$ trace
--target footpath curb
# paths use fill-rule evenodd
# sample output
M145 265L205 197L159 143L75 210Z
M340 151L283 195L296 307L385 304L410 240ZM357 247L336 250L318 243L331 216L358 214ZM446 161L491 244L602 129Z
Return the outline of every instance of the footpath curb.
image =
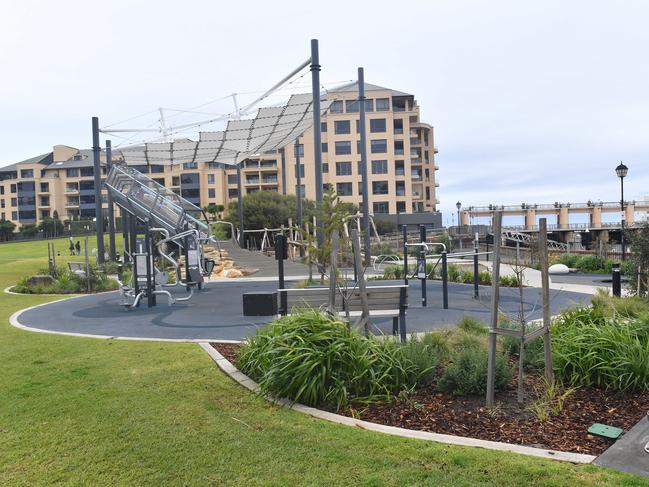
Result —
M276 404L286 406L303 414L328 421L367 430L398 436L460 446L477 447L493 450L503 451L579 464L590 464L597 456L530 447L526 446L444 434L434 433L378 424L332 413L282 399L266 396L266 399ZM240 371L207 342L199 342L200 347L210 356L221 370L236 382L253 392L259 393L259 385Z

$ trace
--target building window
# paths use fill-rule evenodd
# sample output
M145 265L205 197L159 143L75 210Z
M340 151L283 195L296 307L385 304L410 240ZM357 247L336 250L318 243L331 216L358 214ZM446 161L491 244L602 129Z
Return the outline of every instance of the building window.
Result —
M361 200L362 202L362 198L364 195L363 189L363 185L362 181L360 182L358 182L358 193Z
M321 132L327 132L327 123L325 122L321 122Z
M329 171L329 167L328 163L322 163L322 173L328 173Z
M343 176L352 175L352 163L350 162L336 162L336 175L339 176Z
M387 174L388 172L388 161L386 160L373 160L371 161L372 167L372 174Z
M340 99L335 101L334 100L330 106L330 112L333 113L342 113L343 111L343 103Z
M49 206L50 202L50 200L49 196L41 196L40 198L41 202L41 206Z
M173 176L172 179L172 186L180 186L180 177L178 176Z
M78 169L76 168L70 168L66 169L66 177L78 177Z
M343 183L337 183L336 186L336 193L340 196L352 196L353 194L353 186L351 182L345 182Z
M5 194L4 190L4 186L0 186L0 195L4 195Z
M85 168L80 168L80 176L83 177L92 177L94 174L94 168L92 167L83 167Z
M387 151L387 140L385 139L377 139L375 140L371 140L371 153L386 153Z
M208 184L214 184L215 182L215 175L213 174L208 174L207 176L207 180Z
M162 186L165 186L165 178L154 178L153 180L158 184Z
M21 177L22 178L33 178L34 176L33 169L24 169L20 171Z
M393 124L394 133L398 135L403 133L403 119L394 119Z
M50 215L50 211L48 210L42 210L41 214L41 218L48 218Z
M376 214L385 214L389 213L389 203L387 202L374 202L373 205L373 213Z
M228 196L230 199L239 197L238 196L238 190L235 188L230 188L232 189L228 189Z
M17 198L11 198L11 205L12 207L16 207L18 206L17 202Z
M376 111L389 111L390 107L389 100L389 98L379 98L377 99L376 100Z
M346 100L345 102L346 108L346 112L349 113L358 113L359 111L359 101L357 100Z
M396 181L395 190L396 196L404 196L406 195L405 182L403 181Z
M386 132L386 119L370 119L370 132L375 133L382 133Z
M372 183L372 193L375 195L384 195L388 194L388 181L375 181L373 182Z
M162 165L151 165L150 168L150 172L153 173L163 173L164 171L164 166Z
M397 203L396 201L396 207L397 213L405 213L406 211L406 203L402 201L398 201Z
M15 184L11 184L10 187L10 192L14 194L17 192L17 185Z
M45 182L46 183L40 183L40 192L45 192L45 193L49 192L49 183Z
M5 208L5 200L3 199L1 200L0 201L0 208Z
M18 212L16 211L12 211L12 220L18 220Z
M215 188L208 188L208 198L215 198L216 196Z
M358 161L357 164L357 173L359 176L363 174L363 166L362 161Z
M404 153L404 142L401 140L395 140L394 143L394 149L395 155L403 155Z
M398 176L405 176L405 170L404 161L402 160L396 160L395 163L395 175Z
M335 154L338 155L346 155L351 154L351 141L336 141L335 144Z
M299 167L299 176L300 178L304 178L305 176L305 168L304 164L300 164ZM298 167L296 164L294 169L297 177Z
M324 142L325 143L321 143L321 152L323 153L327 153L328 151L328 143Z
M336 120L338 121L334 121L334 133L337 134L350 134L350 121L348 120Z
M365 111L368 112L373 112L374 110L374 100L372 99L366 99L365 102Z
M238 180L236 172L235 174L228 174L227 180L228 184L235 184L239 181Z

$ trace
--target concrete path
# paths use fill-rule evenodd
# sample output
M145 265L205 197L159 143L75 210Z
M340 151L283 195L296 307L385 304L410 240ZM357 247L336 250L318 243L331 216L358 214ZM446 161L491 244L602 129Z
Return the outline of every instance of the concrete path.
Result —
M627 432L606 451L596 459L594 463L603 466L649 478L649 452L645 451L645 448L649 448L649 421L646 416L636 424L631 430Z

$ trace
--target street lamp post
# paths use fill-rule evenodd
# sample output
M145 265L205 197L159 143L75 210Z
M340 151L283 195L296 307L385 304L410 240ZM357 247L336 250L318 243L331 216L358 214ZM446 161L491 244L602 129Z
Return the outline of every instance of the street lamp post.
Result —
M461 225L460 214L460 210L462 206L461 202L458 201L456 204L457 212L457 216L458 234L460 231Z
M621 208L621 235L622 257L622 261L626 260L625 239L625 215L624 192L624 187L623 183L624 179L627 175L628 171L628 167L621 161L619 165L615 168L616 175L620 178L621 198L620 202Z

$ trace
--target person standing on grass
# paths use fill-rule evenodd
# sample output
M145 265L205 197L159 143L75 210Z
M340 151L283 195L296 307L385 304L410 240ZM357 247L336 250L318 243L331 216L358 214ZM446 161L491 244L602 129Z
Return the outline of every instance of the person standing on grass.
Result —
M75 255L75 247L74 242L71 236L70 239L69 248L70 254L71 256Z
M80 241L77 241L75 245L76 250L76 254L79 255L80 255L81 250Z

